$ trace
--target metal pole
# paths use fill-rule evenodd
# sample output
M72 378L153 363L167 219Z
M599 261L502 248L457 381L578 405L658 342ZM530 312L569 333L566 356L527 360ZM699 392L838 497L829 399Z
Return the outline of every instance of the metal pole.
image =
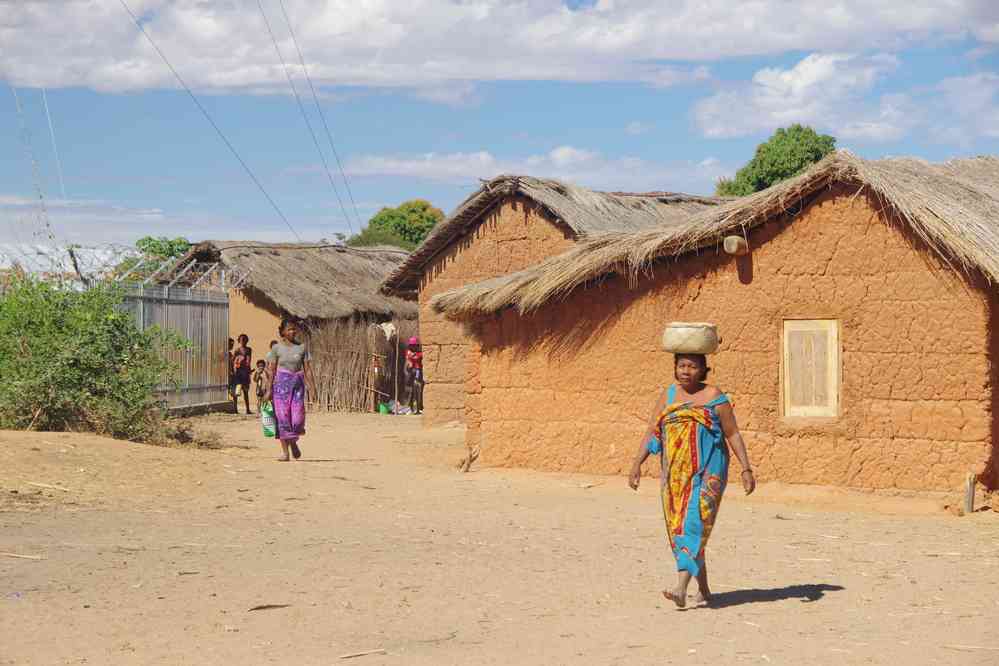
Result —
M175 275L174 279L167 285L167 289L172 287L185 275L198 263L192 260L182 271Z
M121 276L116 279L116 282L122 282L142 265L143 265L146 259L139 258L134 266Z
M234 284L232 286L233 289L238 289L248 277L252 271L247 269L247 272Z
M218 267L220 262L216 262L201 276L191 285L190 289L193 290L203 281Z
M143 281L143 285L150 283L154 277L158 274L165 268L175 262L175 259L170 258L165 261L149 276Z
M395 380L395 386L394 390L395 394L394 400L395 404L392 411L392 415L397 415L399 410L399 403L398 399L399 395L399 369L398 362L399 340L398 335L396 335L393 345L395 351L393 372Z

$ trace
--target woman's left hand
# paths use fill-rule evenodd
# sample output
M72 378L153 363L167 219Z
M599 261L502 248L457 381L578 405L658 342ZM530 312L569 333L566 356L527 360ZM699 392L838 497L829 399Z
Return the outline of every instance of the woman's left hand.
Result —
M744 491L747 496L753 493L756 487L755 475L751 469L746 469L741 473L741 478Z
M629 475L628 483L630 488L637 491L639 487L641 478L641 465L633 465Z

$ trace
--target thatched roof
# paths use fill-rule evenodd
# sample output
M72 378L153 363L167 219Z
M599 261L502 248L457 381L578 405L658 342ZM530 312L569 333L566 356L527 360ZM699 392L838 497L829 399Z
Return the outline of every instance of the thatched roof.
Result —
M248 241L206 241L196 244L178 266L182 266L190 260L209 262L221 261L224 266L236 269L246 276L240 286L258 290L287 313L301 318L336 319L357 315L411 318L417 317L417 307L413 302L381 294L378 287L389 272L406 260L408 253L397 248L386 247L354 248L329 244L271 244Z
M656 260L719 245L725 235L742 234L775 216L800 212L816 196L835 183L852 184L876 197L937 254L956 269L967 273L978 271L994 284L999 284L999 158L989 156L933 164L914 158L863 160L846 151L837 151L800 175L758 193L698 213L681 224L628 233L612 233L581 243L567 252L522 271L441 294L432 301L433 308L452 317L474 316L513 307L522 312L534 311L547 302L564 296L579 286L609 274L625 274L636 278Z
M522 195L534 201L581 238L613 231L633 231L678 222L701 210L719 203L725 199L668 192L629 193L623 192L599 192L554 180L526 176L502 175L490 180L462 202L449 217L440 223L406 261L392 272L382 287L386 294L415 290L425 266L439 252L465 233L498 203L512 195Z

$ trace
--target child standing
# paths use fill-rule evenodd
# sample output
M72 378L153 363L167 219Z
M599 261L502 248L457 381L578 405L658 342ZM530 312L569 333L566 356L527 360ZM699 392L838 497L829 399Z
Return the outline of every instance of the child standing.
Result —
M253 374L253 381L255 385L255 390L257 401L258 411L264 403L264 399L269 383L269 375L267 371L266 363L263 359L259 359L256 364L256 368Z
M408 342L405 358L407 378L407 382L410 386L409 406L413 414L422 414L424 377L423 372L423 354L419 339L415 337L411 337Z
M249 390L251 379L252 348L248 347L249 337L245 334L240 334L237 339L238 345L232 354L233 360L233 395L234 411L238 414L238 394L237 389L241 388L243 395L247 414L252 414L250 409Z

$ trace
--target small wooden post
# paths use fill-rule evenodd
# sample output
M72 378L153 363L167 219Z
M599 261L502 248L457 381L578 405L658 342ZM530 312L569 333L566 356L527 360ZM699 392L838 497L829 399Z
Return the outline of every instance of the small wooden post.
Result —
M975 494L976 478L975 474L970 473L966 475L965 484L964 507L965 514L970 516L974 511L974 504Z

